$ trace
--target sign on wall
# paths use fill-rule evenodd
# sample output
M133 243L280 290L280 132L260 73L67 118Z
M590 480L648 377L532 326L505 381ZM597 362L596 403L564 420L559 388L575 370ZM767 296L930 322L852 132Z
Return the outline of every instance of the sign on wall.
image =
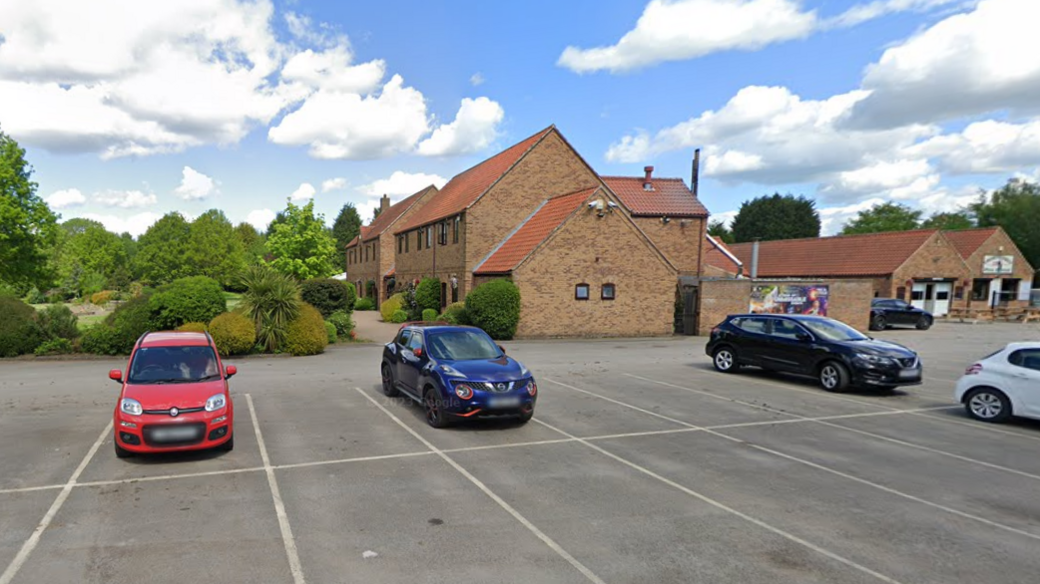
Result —
M825 285L800 285L773 284L769 285L755 285L751 287L750 313L793 314L826 316L829 297L829 287Z
M983 257L983 265L982 274L998 275L1013 274L1013 267L1014 257L1010 255L988 255Z

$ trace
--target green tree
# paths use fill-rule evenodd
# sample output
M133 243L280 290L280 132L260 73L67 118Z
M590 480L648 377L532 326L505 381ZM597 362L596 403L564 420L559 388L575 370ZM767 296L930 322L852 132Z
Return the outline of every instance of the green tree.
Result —
M236 281L246 265L245 251L234 227L221 210L212 209L202 214L191 223L189 231L190 238L186 258L191 266L192 274L206 276L215 280L226 288Z
M288 200L283 222L277 224L268 239L267 247L273 258L270 262L271 266L278 271L301 280L329 276L334 274L333 257L336 252L335 240L324 226L324 215L314 213L313 200L302 207L298 207Z
M856 216L845 224L841 233L845 235L914 230L920 227L921 211L912 209L907 206L897 203L887 202L859 212Z
M1036 228L1037 220L1040 215L1040 185L1020 179L1010 179L1008 183L988 196L983 193L977 202L970 206L971 211L975 214L979 227L1000 226L1005 230L1032 266L1040 266L1040 232Z
M135 260L135 271L142 280L151 284L161 284L171 282L176 279L189 276L195 273L187 258L190 246L191 226L185 218L177 212L169 212L157 221L139 238Z
M771 196L764 196L743 203L731 224L733 242L739 243L752 241L756 239L764 241L812 237L819 237L821 223L814 201L803 196L785 195L776 193Z
M723 220L713 220L709 222L707 233L720 240L724 243L734 243L733 234L729 228Z
M127 247L121 237L109 231L99 222L81 218L75 218L62 223L58 232L58 241L56 245L56 273L67 290L81 296L89 289L93 290L98 285L87 281L99 277L102 281L100 285L114 288L123 287L129 284ZM85 274L97 275L86 279Z
M372 221L374 221L380 215L382 211L382 207L380 206L376 206L373 211Z
M936 213L931 216L922 223L921 227L927 229L954 230L969 229L975 227L974 222L972 217L968 211L960 210L960 211Z
M264 236L259 233L254 226L248 223L242 222L235 229L235 233L245 252L246 258L249 263L263 258L265 250Z
M31 180L33 169L25 159L25 151L10 137L0 131L0 281L21 288L27 288L33 285L43 288L47 287L52 277L47 260L47 249L54 245L56 236L56 218L47 205L36 193L37 183Z
M345 270L345 246L359 234L362 222L360 216L352 203L346 203L341 209L332 227L332 234L336 241L336 247L335 264L337 269Z

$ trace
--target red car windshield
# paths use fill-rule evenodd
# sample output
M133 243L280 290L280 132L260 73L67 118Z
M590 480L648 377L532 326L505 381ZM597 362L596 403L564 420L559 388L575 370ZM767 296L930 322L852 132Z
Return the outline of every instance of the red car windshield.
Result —
M182 347L145 347L137 350L130 368L128 383L140 384L189 383L220 378L215 352L208 346L184 346Z

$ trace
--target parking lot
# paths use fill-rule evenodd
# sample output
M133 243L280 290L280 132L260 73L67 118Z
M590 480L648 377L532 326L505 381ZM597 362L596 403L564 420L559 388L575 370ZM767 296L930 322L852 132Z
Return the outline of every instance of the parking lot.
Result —
M1040 566L1040 424L1024 422L995 426L970 421L952 400L953 384L968 364L1012 340L1038 339L1035 325L938 325L929 331L890 331L879 335L917 348L926 366L926 384L890 393L827 394L807 380L749 372L728 377L712 371L700 338L519 342L505 346L539 378L539 406L531 423L473 423L441 431L427 427L417 406L378 391L378 345L335 346L318 357L230 359L240 370L231 382L236 411L235 451L116 460L109 423L119 387L106 374L123 360L0 362L0 582L261 582L770 583L1035 583Z

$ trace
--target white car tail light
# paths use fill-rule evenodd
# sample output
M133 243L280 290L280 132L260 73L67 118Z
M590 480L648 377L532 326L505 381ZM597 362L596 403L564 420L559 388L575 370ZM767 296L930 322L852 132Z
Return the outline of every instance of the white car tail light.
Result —
M965 375L976 375L981 372L983 368L981 364L977 363L966 369Z

